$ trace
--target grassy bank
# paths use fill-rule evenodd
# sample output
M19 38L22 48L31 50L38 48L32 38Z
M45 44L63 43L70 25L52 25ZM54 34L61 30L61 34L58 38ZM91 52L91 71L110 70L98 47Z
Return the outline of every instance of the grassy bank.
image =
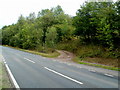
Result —
M111 66L109 65L101 64L97 62L97 58L96 61L89 62L88 60L90 60L88 58L84 58L84 60L79 59L81 58L76 57L72 59L74 60L73 61L78 63L81 64L85 64L86 65L98 67L111 70L120 71L120 68L118 67ZM92 60L92 59L91 58L91 60Z
M120 57L120 49L119 49L116 51L110 51L106 48L98 45L91 45L93 44L89 45L91 44L85 45L87 44L81 44L79 40L74 40L71 42L72 41L66 42L62 42L57 45L56 49L65 50L69 51L75 54L77 56L72 60L80 64L85 64L93 66L95 66L107 69L114 70L118 70L116 71L120 70L117 68L120 68L120 66L118 65Z
M0 62L0 90L3 89L4 90L4 88L12 88L12 86L8 77L8 75L4 66L3 63Z
M13 48L19 50L27 52L34 54L40 55L45 57L52 58L56 57L60 55L61 54L56 51L53 52L49 51L48 51L44 53L40 52L37 50L28 50L15 47L7 46L9 45L4 45L4 46Z
M0 61L0 90L2 89L2 63Z
M60 54L56 51L52 53L43 53L36 51L27 50L21 49L17 49L19 50L31 53L39 55L50 58L53 58L59 56Z
M65 44L63 44L63 43L59 45L56 49L65 50L72 52L77 56L74 59L73 57L73 61L80 64L84 64L92 66L94 66L107 69L113 70L120 71L120 66L119 68L118 61L119 61L118 58L114 58L110 57L109 56L108 52L103 50L104 49L98 46L91 46L93 45L87 46L88 45L84 46L83 45L75 47L75 43L76 44L78 45L79 44L75 42L70 44L69 42ZM52 53L48 51L46 51L50 53L42 53L37 51L31 50L27 50L18 48L12 47L13 48L23 51L39 55L46 57L53 58L59 56L60 54L56 51Z
M98 45L90 44L82 44L80 40L71 40L73 41L62 42L58 43L56 47L56 49L65 50L69 51L73 53L77 56L81 58L90 57L96 57L105 58L109 58L113 59L120 58L120 48L117 49L112 51L110 50L109 49L109 48Z

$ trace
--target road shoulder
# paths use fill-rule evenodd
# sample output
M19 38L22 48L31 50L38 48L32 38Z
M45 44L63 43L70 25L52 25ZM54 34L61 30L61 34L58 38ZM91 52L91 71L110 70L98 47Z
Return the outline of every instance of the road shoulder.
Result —
M0 89L5 88L12 88L12 86L8 75L4 65L3 66L3 62L0 61Z

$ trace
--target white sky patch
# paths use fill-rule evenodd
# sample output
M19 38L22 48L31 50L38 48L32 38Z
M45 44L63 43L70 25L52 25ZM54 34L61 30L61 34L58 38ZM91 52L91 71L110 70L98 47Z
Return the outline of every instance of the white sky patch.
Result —
M21 14L26 17L26 15L27 17L30 13L35 12L36 14L43 9L49 9L53 7L57 7L55 6L60 5L66 14L68 14L73 16L77 13L76 12L85 1L86 0L0 0L0 28L5 25L10 25L17 22L18 18Z
M0 0L0 28L1 28L5 25L10 25L17 22L18 18L21 14L26 17L26 15L27 17L30 13L35 12L36 14L43 9L49 9L53 7L57 7L55 6L60 5L66 14L68 14L74 16L76 15L76 11L80 8L80 4L81 5L86 1L88 0ZM116 1L118 0L114 0L112 1Z

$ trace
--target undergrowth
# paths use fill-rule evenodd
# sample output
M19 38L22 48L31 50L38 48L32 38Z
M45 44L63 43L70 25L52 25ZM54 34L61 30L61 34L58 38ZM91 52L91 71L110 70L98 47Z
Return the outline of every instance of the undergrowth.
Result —
M112 59L120 58L120 50L118 49L111 51L107 48L97 45L91 44L82 44L81 45L80 40L75 40L71 41L63 42L58 43L58 46L57 44L56 49L65 50L72 52L80 58L90 57L94 57L109 58L114 58Z

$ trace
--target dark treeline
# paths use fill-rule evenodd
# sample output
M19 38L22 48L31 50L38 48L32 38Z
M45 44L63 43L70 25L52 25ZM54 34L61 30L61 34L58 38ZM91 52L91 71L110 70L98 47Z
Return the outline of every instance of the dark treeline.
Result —
M68 15L64 14L64 13L61 7L60 6L56 6L58 7L50 9L45 9L39 12L38 13L37 17L36 17L35 13L30 13L28 17L23 17L22 14L19 18L17 23L12 25L6 26L5 25L2 29L2 44L18 47L26 49L33 49L37 46L39 46L39 45L44 47L46 46L50 47L54 47L54 44L61 41L65 39L67 39L71 38L72 34L72 32L74 29L73 25L72 24L72 18Z
M61 7L62 6L58 6L54 8L41 10L36 16L35 13L30 13L28 17L24 17L21 15L18 20L16 24L13 24L8 26L4 26L0 31L2 34L2 44L5 45L10 45L10 46L22 48L27 49L31 49L36 50L34 49L39 49L39 51L43 51L46 49L44 48L62 49L65 47L65 44L69 44L69 46L65 48L63 49L67 50L71 51L75 53L78 49L80 45L84 46L85 45L99 46L103 48L111 53L107 56L113 55L112 56L117 58L120 57L119 53L120 49L120 1L115 3L111 2L85 2L78 10L76 14L77 15L73 17L66 14L64 12ZM57 48L61 45L64 47L61 48ZM97 53L96 56L98 55Z

